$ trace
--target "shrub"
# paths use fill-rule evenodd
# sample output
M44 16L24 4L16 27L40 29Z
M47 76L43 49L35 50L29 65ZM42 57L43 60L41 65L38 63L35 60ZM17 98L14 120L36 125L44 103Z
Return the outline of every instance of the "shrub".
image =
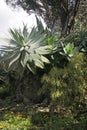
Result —
M71 60L67 65L62 67L63 68L60 68L56 66L52 67L48 74L45 73L42 78L42 82L43 86L40 90L40 93L50 93L50 96L51 100L50 104L55 107L58 105L64 106L65 107L67 106L72 108L74 107L75 109L78 105L79 108L80 106L79 104L84 100L87 93L86 81L84 79L87 74L86 70L87 68L87 63L86 58L83 54L79 53L77 54L79 55L74 56Z

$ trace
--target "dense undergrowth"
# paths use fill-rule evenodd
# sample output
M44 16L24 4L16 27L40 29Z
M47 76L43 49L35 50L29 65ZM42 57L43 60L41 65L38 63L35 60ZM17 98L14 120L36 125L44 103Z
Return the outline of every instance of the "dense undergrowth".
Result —
M86 130L87 126L87 120L86 116L82 115L81 114L78 118L74 118L70 112L66 110L61 110L61 114L60 112L55 112L52 114L53 113L42 111L44 112L36 111L35 110L32 106L30 107L31 106L26 106L26 107L22 104L17 104L14 106L12 106L6 110L5 109L4 107L2 110L0 108L0 129L3 130L49 130L47 129L54 130Z

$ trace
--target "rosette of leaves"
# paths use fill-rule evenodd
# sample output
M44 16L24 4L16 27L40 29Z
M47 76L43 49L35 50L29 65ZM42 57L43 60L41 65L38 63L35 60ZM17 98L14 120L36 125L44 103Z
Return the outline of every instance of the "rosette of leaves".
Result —
M77 48L73 46L75 45L72 43L68 43L66 44L65 42L64 44L60 44L62 45L62 50L61 48L60 54L64 56L69 60L70 60L70 58L74 56L77 52Z
M31 31L30 32L29 34L26 24L25 26L24 24L23 30L19 29L20 30L14 29L10 29L10 36L12 36L8 39L5 39L7 43L10 43L6 46L3 45L0 49L1 52L3 52L3 56L1 56L0 60L3 61L8 61L9 63L9 68L12 67L13 64L17 63L17 61L21 64L23 68L27 67L28 69L34 73L36 69L36 67L38 67L42 69L44 68L44 63L50 63L49 59L45 56L51 53L52 51L53 46L51 45L47 45L46 42L46 36L47 36L43 26L41 22L38 18L36 18L37 20L37 27L33 27Z

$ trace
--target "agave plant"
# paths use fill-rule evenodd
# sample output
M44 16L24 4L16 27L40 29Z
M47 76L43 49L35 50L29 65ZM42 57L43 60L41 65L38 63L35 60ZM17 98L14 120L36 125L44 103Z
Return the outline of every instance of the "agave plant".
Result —
M4 55L0 59L2 61L9 61L9 67L10 67L18 61L22 66L23 68L27 67L30 71L34 72L34 69L35 71L36 67L38 67L43 69L44 67L44 63L50 63L50 62L46 56L46 55L51 53L53 48L52 45L47 45L46 42L46 34L44 30L43 26L40 20L37 17L37 27L33 27L30 33L29 33L26 25L25 24L22 31L19 27L19 30L15 29L10 29L10 37L9 39L5 39L7 43L10 43L6 46L2 46L0 49L1 53L2 51Z

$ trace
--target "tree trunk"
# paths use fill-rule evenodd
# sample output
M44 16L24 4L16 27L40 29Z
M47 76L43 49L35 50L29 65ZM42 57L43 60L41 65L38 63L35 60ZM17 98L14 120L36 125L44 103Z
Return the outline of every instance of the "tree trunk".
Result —
M39 88L41 87L40 78L39 74L37 75L38 74L35 75L30 72L28 71L30 70L25 69L25 70L22 77L21 78L19 83L17 84L19 84L16 90L16 99L19 103L21 101L25 104L33 103L34 102L38 102L39 98L38 93Z

